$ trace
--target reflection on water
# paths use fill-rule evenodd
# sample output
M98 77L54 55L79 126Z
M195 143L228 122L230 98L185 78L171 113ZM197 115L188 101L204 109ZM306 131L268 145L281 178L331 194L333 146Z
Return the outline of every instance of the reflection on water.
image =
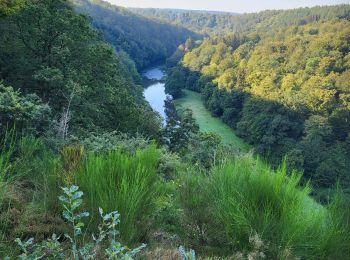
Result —
M147 78L147 79L156 80L153 83L145 88L144 93L145 98L149 103L153 109L159 113L163 119L163 123L165 123L166 117L165 106L165 102L169 96L165 92L165 86L164 82L160 82L164 79L165 73L159 68L153 68L143 73L143 76Z
M150 103L151 107L161 115L164 120L166 118L165 109L165 101L167 96L165 93L165 88L164 83L157 83L150 86L145 89L144 94L146 100Z
M165 75L163 71L159 68L153 68L149 70L147 70L147 71L143 73L143 76L149 79L153 80L157 80L159 81L163 79Z

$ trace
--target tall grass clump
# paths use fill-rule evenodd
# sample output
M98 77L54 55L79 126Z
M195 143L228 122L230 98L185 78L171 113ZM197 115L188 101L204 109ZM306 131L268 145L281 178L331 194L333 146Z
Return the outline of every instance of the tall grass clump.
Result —
M34 201L43 206L46 210L57 214L60 209L57 203L57 197L60 192L60 187L64 186L63 177L64 172L62 163L59 156L51 151L45 144L42 139L29 136L21 136L16 142L16 144L11 161L11 169L9 179L15 182L19 187L22 186L30 188L32 195Z
M288 176L285 162L281 167L274 171L259 159L255 159L251 156L244 156L214 168L209 176L196 177L195 182L193 176L187 177L185 181L182 201L185 206L185 213L190 211L192 224L198 222L198 215L202 218L202 239L200 247L209 246L222 248L221 253L228 254L239 251L243 252L251 250L249 246L251 238L258 234L264 244L267 256L274 259L288 259L291 255L307 259L343 259L349 252L349 234L342 222L336 215L337 210L330 210L318 204L309 196L311 189L308 185L300 186L300 175L294 172ZM196 215L193 211L197 210L195 201L202 204L199 209L202 213ZM190 199L195 202L189 205L185 205ZM207 198L207 203L203 204L203 197ZM207 212L207 216L203 218L203 212Z
M155 210L154 201L157 190L157 178L156 171L160 155L156 147L152 145L147 148L142 150L138 150L132 155L124 153L119 150L114 150L107 153L101 154L92 153L87 156L75 176L77 182L86 195L86 205L90 212L97 213L99 206L108 212L117 209L123 217L120 230L121 236L124 242L133 243L142 239L145 234L145 230L152 214ZM96 221L96 216L93 216L92 223Z
M8 210L8 206L6 205L5 198L6 192L7 194L8 186L6 180L7 179L11 164L10 160L13 152L14 151L13 146L11 140L11 143L8 147L5 142L2 145L0 142L0 216L6 211ZM4 226L1 222L0 225L0 252L2 251L3 243L3 242L5 238L5 230ZM8 140L5 137L5 141Z
M5 136L2 141L1 139L0 142L0 186L5 184L5 179L9 178L8 174L10 170L11 164L11 159L13 154L15 150L15 135L14 131L8 131L10 132L6 132Z
M29 186L35 186L36 190L41 188L43 184L43 179L50 168L51 163L58 157L48 149L41 139L30 136L16 136L15 132L12 129L5 137L0 147L0 182L14 183L25 183Z

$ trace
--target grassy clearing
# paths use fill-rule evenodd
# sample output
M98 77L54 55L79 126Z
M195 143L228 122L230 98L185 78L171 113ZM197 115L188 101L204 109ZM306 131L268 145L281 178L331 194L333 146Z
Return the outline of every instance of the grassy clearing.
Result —
M175 101L177 108L187 108L193 110L193 115L196 121L199 125L202 132L213 132L221 136L224 144L236 147L240 150L246 152L250 150L250 146L237 136L231 128L224 123L218 118L213 117L210 113L205 107L201 99L200 94L189 90L184 90L185 96Z

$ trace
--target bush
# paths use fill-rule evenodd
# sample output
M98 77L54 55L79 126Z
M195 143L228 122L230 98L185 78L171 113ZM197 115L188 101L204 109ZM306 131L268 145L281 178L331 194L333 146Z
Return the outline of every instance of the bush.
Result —
M29 136L24 136L20 138L16 138L14 135L10 137L11 141L5 140L4 143L8 143L0 154L0 172L4 173L0 175L0 183L3 178L3 182L16 184L18 187L25 186L32 190L31 196L33 200L48 210L52 213L58 213L57 197L60 191L59 187L64 185L64 171L62 163L59 157L50 151L45 145L42 140ZM1 168L6 168L6 171L1 171Z
M184 215L183 218L183 226L184 230L183 232L186 236L190 243L194 245L197 249L201 249L201 251L205 251L205 247L214 245L212 241L210 241L212 237L208 237L208 230L211 223L211 216L207 213L209 213L209 191L208 189L210 184L208 178L202 173L198 173L194 170L183 176L184 182L179 193L182 207Z
M176 179L176 178L180 172L184 171L185 169L186 164L182 162L181 161L180 157L176 153L172 153L163 149L161 152L159 164L158 169L158 174L163 177L163 179L168 181Z
M249 239L256 232L267 245L266 254L269 258L278 259L283 259L292 252L296 256L308 259L342 259L349 254L349 247L350 237L348 233L348 227L342 225L343 221L336 216L336 210L330 210L316 203L309 195L311 189L308 185L300 188L299 183L301 176L294 172L288 178L285 162L281 167L274 171L259 159L254 159L250 156L245 156L217 167L212 170L209 176L191 175L186 178L181 193L184 211L186 215L187 227L201 227L199 239L193 235L191 243L202 249L208 246L212 247L222 254L228 255L236 251L251 251Z
M78 171L75 176L77 182L86 195L86 205L90 212L97 212L98 206L110 211L116 208L124 216L120 230L122 239L129 243L136 242L143 238L147 229L147 225L154 210L154 202L157 191L157 177L156 172L159 159L159 151L152 145L145 149L136 151L135 155L130 155L123 153L119 150L111 151L104 154L99 154L93 153L89 154ZM92 221L96 222L96 215L92 215Z
M60 192L60 187L63 186L63 166L60 157L52 153L45 145L42 140L29 136L21 136L14 130L8 130L5 136L2 138L0 146L0 259L8 252L11 251L11 242L14 238L19 236L25 238L33 236L37 239L43 239L54 232L59 233L64 233L66 226L58 214L61 209L57 202L57 198Z
M138 149L143 149L147 148L150 144L149 140L137 134L135 137L128 136L127 134L120 133L116 131L112 131L114 132L109 132L101 134L90 134L90 136L83 140L83 144L87 151L100 152L106 152L112 150L121 149L121 151L131 154L135 154Z
M15 90L11 87L6 87L0 83L0 134L2 134L6 127L11 127L16 126L17 130L25 130L30 132L36 134L42 133L44 129L48 126L51 110L49 106L43 103L41 99L34 94L24 96L21 92Z

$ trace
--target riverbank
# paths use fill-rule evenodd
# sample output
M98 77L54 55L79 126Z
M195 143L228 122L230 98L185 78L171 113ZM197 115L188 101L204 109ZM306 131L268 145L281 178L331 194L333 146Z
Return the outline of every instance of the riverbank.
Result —
M200 128L201 132L213 132L217 134L222 137L223 143L227 145L232 145L238 148L244 152L248 152L252 148L241 139L242 138L237 137L233 130L218 118L213 117L210 113L205 107L201 98L200 94L189 90L184 90L185 96L174 101L177 109L186 108L193 110L193 115Z
M235 132L218 118L213 117L209 111L205 107L201 98L200 94L189 90L184 90L185 96L174 101L176 109L187 108L193 111L193 115L199 126L202 132L213 132L221 136L224 144L227 145L233 146L243 152L247 152L252 148L240 138L236 136ZM165 73L158 67L147 70L143 74L143 78L151 82L150 84L144 85L144 96L154 110L160 114L165 124L166 118L166 106L165 102L167 98L165 91L165 82L164 84Z

